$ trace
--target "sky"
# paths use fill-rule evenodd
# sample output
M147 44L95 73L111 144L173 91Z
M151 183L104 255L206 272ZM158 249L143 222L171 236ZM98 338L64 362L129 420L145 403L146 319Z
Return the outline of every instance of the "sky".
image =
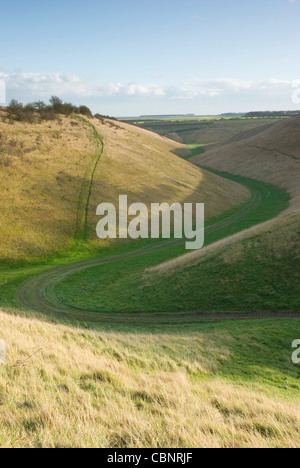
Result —
M300 108L300 0L50 0L12 0L0 3L0 100L4 100L4 82L6 87L6 103L13 98L25 103L41 99L47 102L52 94L74 103L88 105L93 111L113 116L134 116L154 114L182 114L191 113L202 115L259 110L295 110Z

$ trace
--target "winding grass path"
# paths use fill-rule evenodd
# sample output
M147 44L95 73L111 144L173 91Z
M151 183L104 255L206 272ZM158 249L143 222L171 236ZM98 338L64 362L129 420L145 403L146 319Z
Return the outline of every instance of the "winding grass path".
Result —
M132 259L134 268L134 261L142 261L152 255L160 262L160 254L169 260L183 253L184 240L178 240L163 241L135 249L135 250L109 256L82 261L77 263L60 266L28 279L19 288L16 295L16 301L21 308L49 316L58 319L93 323L114 324L141 325L150 323L174 325L191 323L209 319L216 320L227 318L234 319L265 318L267 314L216 314L208 315L197 311L181 313L149 313L137 312L119 313L115 312L111 313L85 309L80 307L68 305L58 298L56 287L75 275L95 267L116 266L119 271L122 266L122 262ZM213 172L228 179L244 184L251 192L251 198L244 204L210 223L206 227L206 245L210 244L262 222L274 218L285 209L288 203L288 197L286 193L275 187L252 180L214 171ZM267 315L274 317L281 316L274 313ZM90 183L92 188L93 176Z
M74 236L75 240L81 240L85 241L87 237L88 221L88 212L90 200L94 179L95 173L103 153L104 147L103 141L101 137L94 126L87 120L80 116L74 115L73 117L87 125L91 129L93 133L93 137L95 141L97 146L97 150L93 159L91 163L91 167L88 168L82 184L78 202L75 228L75 232Z

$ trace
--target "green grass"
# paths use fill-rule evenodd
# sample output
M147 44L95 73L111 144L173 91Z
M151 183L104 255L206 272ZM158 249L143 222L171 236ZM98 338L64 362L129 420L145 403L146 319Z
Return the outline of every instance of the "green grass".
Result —
M227 271L227 267L221 268L215 259L209 259L207 263L202 264L197 268L184 271L178 275L154 276L144 275L144 270L185 253L183 243L161 250L151 252L135 258L126 259L89 269L83 272L72 275L56 287L56 294L63 303L74 307L97 312L117 313L132 312L166 312L204 310L237 310L260 310L262 306L259 294L253 294L253 300L239 306L239 301L242 301L244 291L236 281L241 275L239 268L233 267L230 279L227 282L227 288L234 289L231 302L228 293L224 296L221 286ZM286 193L272 186L239 177L226 175L230 179L246 185L252 192L252 199L241 208L245 210L244 216L236 219L233 223L216 230L209 230L213 224L221 221L221 217L210 221L207 225L206 245L210 244L249 227L274 217L287 206L288 200ZM278 301L277 306L283 305L283 297L287 308L293 308L297 295L292 296L289 300L289 294L294 292L294 282L292 288L283 291L280 301L277 293L268 304L269 308ZM253 270L257 253L254 249L251 259L245 259L245 263L249 262L249 268L256 280L261 272ZM256 209L247 212L247 206L257 202L257 198L263 196L263 201ZM287 265L282 264L278 274L278 282L282 273L286 273L291 266L289 261ZM274 264L270 262L269 269L273 272ZM256 287L255 282L250 286L251 290ZM232 216L235 216L236 210L232 210Z
M187 156L183 158L185 159L189 159L195 156L197 156L205 153L206 148L205 147L210 145L205 145L199 146L201 145L187 145L187 147L190 151L190 155Z
M187 156L183 156L182 158L186 160L188 160L192 158L193 157L198 156L202 154L204 154L208 147L215 143L215 142L212 143L200 145L199 144L193 145L186 145L187 148L190 152L191 153Z
M300 279L300 268L299 257L295 256L295 248L299 251L300 243L295 243L285 252L281 254L269 249L264 236L258 236L252 240L234 246L231 251L226 250L193 267L186 268L169 274L159 275L149 278L143 288L143 301L148 304L150 300L154 307L159 307L163 310L197 310L209 312L235 311L239 312L262 311L299 311L300 305L299 289ZM273 243L277 242L274 234ZM280 252L280 244L276 251Z
M60 265L73 263L91 258L102 258L158 245L159 249L140 256L108 264L104 267L91 268L83 273L73 275L57 287L57 293L64 303L78 307L95 311L99 310L107 312L158 311L192 310L199 309L199 305L197 297L198 285L195 286L196 291L189 296L189 288L186 284L188 300L187 302L183 292L177 295L177 291L171 289L162 283L157 292L159 296L149 287L148 278L145 284L143 273L145 269L181 255L186 252L182 241L173 242L150 239L135 241L125 245L117 241L104 249L89 245L83 242L75 242L69 249L58 256L52 256L30 264L21 264L13 266L3 266L0 270L0 306L17 308L16 293L23 282L28 279ZM274 217L288 205L288 197L286 193L276 187L252 180L226 174L218 173L232 180L245 185L251 190L252 196L247 202L215 218L206 221L206 245L210 244L249 227ZM259 197L263 199L263 203L253 209ZM162 292L163 288L171 291L164 297ZM137 318L145 324L148 319L144 321L141 317ZM231 224L226 223L229 217ZM212 287L206 287L211 291ZM213 228L217 225L218 229Z
M207 342L213 343L213 349L227 349L226 358L221 351L218 357L215 352L214 359L217 363L216 370L210 375L218 378L227 380L236 384L246 384L250 386L261 386L268 390L270 397L275 389L282 394L288 391L292 393L300 390L300 367L292 363L291 357L292 351L291 344L300 333L299 320L286 319L271 320L228 321L214 322L186 327L184 333L202 332L207 336ZM196 359L196 352L194 358Z

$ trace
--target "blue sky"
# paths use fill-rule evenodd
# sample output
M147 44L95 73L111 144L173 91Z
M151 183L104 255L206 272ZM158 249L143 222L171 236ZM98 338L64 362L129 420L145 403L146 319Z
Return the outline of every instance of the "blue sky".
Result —
M186 113L207 114L273 109L300 109L300 0L84 0L25 0L13 0L1 6L1 34L0 79L6 82L8 100L14 97L25 102L38 99L46 100L54 93L71 102L87 104L96 112L119 116L125 115Z

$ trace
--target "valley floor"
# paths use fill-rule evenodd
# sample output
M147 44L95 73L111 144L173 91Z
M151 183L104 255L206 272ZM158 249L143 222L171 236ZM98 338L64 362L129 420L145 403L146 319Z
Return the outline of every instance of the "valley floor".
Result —
M225 176L245 184L243 190L232 184L243 196L241 205L231 204L230 209L210 219L207 228L207 248L224 238L237 240L231 236L268 220L277 219L252 235L212 251L208 257L185 260L180 244L140 244L140 251L131 246L109 247L96 258L92 246L89 260L79 263L78 250L70 251L70 255L34 263L2 266L0 272L1 304L0 321L0 338L5 340L7 348L7 363L0 366L0 447L107 447L111 448L222 447L299 447L300 423L300 367L292 363L292 344L299 336L299 221L298 210L278 217L288 207L289 197L285 191L272 185L237 176ZM248 320L247 313L253 318L259 312L260 320ZM297 198L289 189L293 207ZM178 257L175 266L168 261Z

